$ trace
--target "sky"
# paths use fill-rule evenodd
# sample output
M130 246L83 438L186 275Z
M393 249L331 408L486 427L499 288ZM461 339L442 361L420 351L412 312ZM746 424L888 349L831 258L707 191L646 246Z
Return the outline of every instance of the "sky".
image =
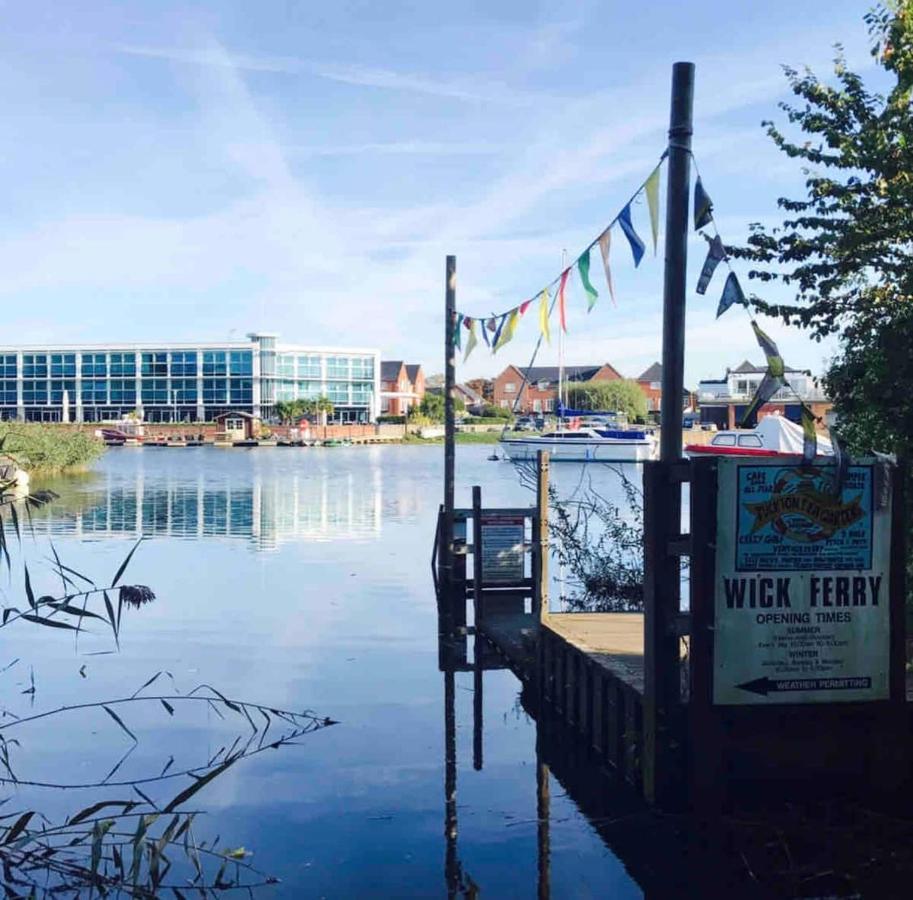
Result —
M4 201L0 221L0 294L6 343L219 340L265 329L295 343L379 348L383 357L422 363L430 374L442 371L444 256L457 255L457 307L470 316L502 312L533 296L602 231L653 168L665 147L672 62L690 59L696 67L694 151L724 242L740 243L752 222L777 223L777 197L801 192L803 175L766 137L761 120L785 121L776 104L790 97L782 64L830 75L835 43L841 42L853 68L875 78L864 24L865 0L768 0L762 3L484 0L191 2L55 2L0 2L0 160ZM612 257L617 307L610 302L597 252L591 270L600 297L590 314L578 282L570 283L565 358L568 366L609 362L630 378L661 357L663 215L658 248L635 269L622 235L614 230ZM723 268L703 298L693 291L706 246L693 234L689 248L685 385L761 356L744 313L738 308L715 320ZM494 375L509 363L528 365L539 329L532 312L520 323L515 340L494 356L481 347L458 366L458 379ZM837 347L762 319L789 365L820 373ZM634 225L650 245L646 203L633 204ZM537 357L537 365L557 364L557 340ZM751 289L745 264L733 263L745 289ZM790 299L763 285L767 299Z

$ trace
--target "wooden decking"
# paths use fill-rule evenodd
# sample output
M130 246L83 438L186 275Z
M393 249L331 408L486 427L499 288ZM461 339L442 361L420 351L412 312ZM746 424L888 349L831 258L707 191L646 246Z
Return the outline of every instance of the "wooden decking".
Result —
M551 613L544 618L543 626L586 655L595 663L607 669L614 676L639 691L643 691L644 674L643 653L643 615L639 613Z

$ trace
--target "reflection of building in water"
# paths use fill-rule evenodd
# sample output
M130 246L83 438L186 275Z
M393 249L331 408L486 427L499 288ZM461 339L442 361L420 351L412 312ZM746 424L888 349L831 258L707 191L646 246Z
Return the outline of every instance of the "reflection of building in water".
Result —
M36 521L36 528L83 537L144 536L198 537L217 536L250 538L260 550L270 550L287 541L307 539L357 539L375 537L381 530L381 470L373 467L367 477L355 478L353 474L304 476L262 479L256 472L242 484L208 480L201 474L196 481L177 480L173 483L146 485L141 474L132 485L111 477L105 486L97 486L74 501L70 498L51 506L43 523Z

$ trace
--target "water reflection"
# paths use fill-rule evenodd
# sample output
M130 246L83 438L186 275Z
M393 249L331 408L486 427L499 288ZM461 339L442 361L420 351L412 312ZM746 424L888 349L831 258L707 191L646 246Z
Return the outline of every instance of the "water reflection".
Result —
M332 479L316 478L304 473L289 473L280 479L259 471L247 472L243 481L217 480L201 470L192 480L185 477L163 484L160 477L147 482L141 468L131 480L109 474L94 480L82 491L65 493L51 514L36 521L36 528L50 534L65 534L88 539L154 537L188 538L217 537L249 539L257 550L274 550L287 541L373 539L381 532L382 503L381 474L376 468L365 478L350 471Z

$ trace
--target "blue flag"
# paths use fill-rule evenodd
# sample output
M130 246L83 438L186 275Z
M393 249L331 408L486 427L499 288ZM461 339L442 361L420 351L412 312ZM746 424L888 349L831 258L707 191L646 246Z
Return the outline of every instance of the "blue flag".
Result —
M708 239L708 252L700 274L696 290L698 294L705 294L715 271L720 261L724 259L726 255L724 246L718 234L712 239Z
M746 300L743 293L735 273L731 272L726 280L722 294L719 303L716 316L718 318L731 307L735 303L746 305Z
M632 223L630 203L624 207L618 217L618 221L630 244L636 268L639 264L645 252L645 247L644 243L635 230Z

